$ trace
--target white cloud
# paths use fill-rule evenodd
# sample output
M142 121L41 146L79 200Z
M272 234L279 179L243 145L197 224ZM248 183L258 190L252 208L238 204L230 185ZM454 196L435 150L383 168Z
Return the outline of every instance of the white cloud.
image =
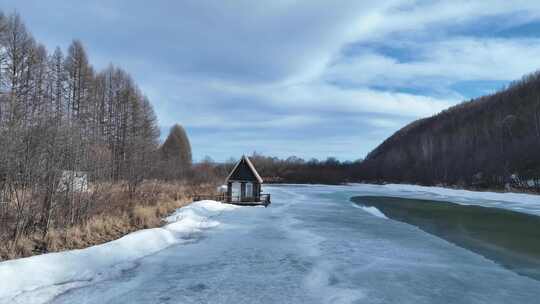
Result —
M388 34L397 33L411 37L419 36L432 33L436 35L452 30L461 25L481 20L488 17L498 17L496 27L513 25L536 20L540 17L540 2L527 0L516 0L512 1L502 0L471 1L467 0L461 0L447 1L443 0L433 1L412 0L410 1L405 0L397 3L390 9L385 12L384 20L375 30L370 32L366 39L386 39Z
M400 47L414 53L416 57L411 61L401 62L397 59L369 51L347 58L343 58L334 65L330 66L325 76L326 80L351 83L368 86L411 87L445 85L460 81L483 80L496 80L511 81L535 70L540 67L540 39L510 39L455 37L443 41L415 43L402 43Z
M366 122L371 125L378 128L387 128L394 129L399 127L400 126L399 122L396 122L395 120L379 118L374 117L376 118L370 118L366 119Z
M324 112L370 113L391 114L416 117L432 115L456 103L460 99L441 99L428 96L374 90L367 88L341 88L337 86L319 82L303 83L294 85L284 84L276 84L246 87L223 82L214 82L213 86L220 91L228 94L266 101L276 107L287 109L301 109Z
M249 112L249 114L234 116L224 116L212 114L206 115L202 114L194 117L184 119L183 124L188 127L192 127L196 128L200 127L209 128L234 129L250 128L251 129L269 128L290 130L295 128L313 125L321 122L321 119L317 116L313 115L292 115L270 116L262 112L254 110Z
M326 154L361 156L405 122L415 118L432 115L464 98L450 87L455 82L467 80L512 80L540 67L540 39L477 37L476 24L486 22L498 30L540 19L540 1L511 1L498 0L482 1L457 0L453 1L390 0L372 1L349 0L334 2L311 0L241 1L225 2L190 0L172 3L123 0L104 3L93 2L83 6L64 0L48 1L46 5L38 1L0 0L5 10L18 9L38 38L52 48L57 44L65 46L75 37L85 42L92 60L102 67L111 61L125 67L141 85L154 104L161 124L183 123L189 128L200 131L193 148L200 154L229 154L216 159L223 159L239 151L263 149L270 154L298 153L297 149L319 156ZM307 129L312 126L330 129L315 141L312 133L304 139L294 138L285 129ZM378 52L377 45L401 49L413 55L406 61ZM343 115L363 121L365 128L353 130L342 120ZM219 136L238 136L235 147L224 146L215 135L219 130ZM272 130L263 139L253 132L238 133L252 128ZM402 88L437 88L437 94L419 90L402 90ZM330 132L341 133L354 132L338 141ZM355 143L355 152L345 151ZM291 143L302 142L293 149Z

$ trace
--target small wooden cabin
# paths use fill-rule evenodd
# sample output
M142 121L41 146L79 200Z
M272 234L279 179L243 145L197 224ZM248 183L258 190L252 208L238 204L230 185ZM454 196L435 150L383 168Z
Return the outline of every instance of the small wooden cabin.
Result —
M242 156L229 175L226 180L227 187L226 202L230 203L255 202L261 202L261 185L264 182L247 156ZM269 197L264 196L264 201L268 200L269 204Z
M222 187L218 188L219 195L195 195L192 197L193 201L208 200L214 200L230 204L248 206L263 206L267 207L271 203L270 198L270 194L262 194L262 183L264 182L247 156L243 156L234 167L226 179L225 194Z

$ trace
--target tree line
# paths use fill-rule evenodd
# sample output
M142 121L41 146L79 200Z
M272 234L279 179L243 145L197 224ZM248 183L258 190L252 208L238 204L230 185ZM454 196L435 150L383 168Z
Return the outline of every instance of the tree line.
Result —
M528 75L496 93L468 101L450 108L434 116L416 121L398 131L370 153L360 167L356 178L364 181L418 183L428 185L456 185L464 187L489 188L518 188L536 191L540 191L540 72Z
M86 50L80 40L74 40L65 52L58 47L51 53L31 35L18 14L5 15L0 13L0 211L4 210L4 224L0 232L15 245L22 235L38 231L45 236L51 227L64 227L83 221L90 213L105 188L113 184L121 184L129 195L134 195L138 186L146 179L154 178L171 180L183 178L191 174L191 149L183 127L175 126L164 146L159 149L159 132L156 116L150 102L129 74L120 67L110 65L102 71L96 71L90 63Z
M292 156L283 159L278 157L266 156L255 152L249 157L252 162L263 179L265 183L286 183L317 184L341 184L355 181L353 177L360 165L361 160L353 161L340 161L332 156L324 160L320 160L313 158L306 160L300 157ZM223 163L216 163L208 158L196 166L206 169L201 171L209 172L208 176L218 176L223 180L233 168L237 161L236 159L231 159Z

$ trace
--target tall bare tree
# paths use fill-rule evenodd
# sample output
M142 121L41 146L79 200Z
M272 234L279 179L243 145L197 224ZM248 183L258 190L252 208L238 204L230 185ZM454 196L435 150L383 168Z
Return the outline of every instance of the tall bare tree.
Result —
M65 57L58 47L49 55L44 47L34 41L18 14L4 15L0 13L0 189L9 199L14 218L13 225L8 227L11 241L14 247L21 235L38 231L46 235L49 228L74 224L83 220L92 207L92 198L99 189L99 184L127 183L130 193L152 173L156 173L159 132L155 115L150 102L127 72L112 65L103 71L96 74L90 63L85 49L81 42L75 39L69 47ZM82 191L74 176L87 176L92 186Z

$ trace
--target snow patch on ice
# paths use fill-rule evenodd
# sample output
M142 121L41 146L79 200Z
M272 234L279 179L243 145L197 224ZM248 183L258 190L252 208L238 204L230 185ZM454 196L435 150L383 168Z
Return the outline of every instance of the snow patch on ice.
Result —
M388 217L378 209L376 207L370 206L366 206L360 205L356 203L351 203L354 208L360 209L376 217L382 218L384 219L388 219Z
M357 303L366 297L365 293L358 289L344 288L336 286L332 282L332 278L333 266L329 263L320 263L307 275L304 282L307 288L312 292L317 294L316 298L320 298L322 303L341 304Z
M370 214L377 217L385 219L388 219L380 210L375 207L369 206L360 206L361 209Z
M162 228L146 229L129 234L117 240L84 249L48 254L8 261L0 262L0 303L44 303L49 301L59 294L69 289L88 285L116 275L126 270L136 267L136 260L152 254L172 245L184 242L186 238L210 228L217 227L220 223L214 218L223 212L232 210L240 207L213 201L200 201L176 210L174 214L166 218L168 224Z
M361 192L362 195L392 196L406 198L427 199L437 201L445 201L457 203L465 205L476 205L480 206L501 208L536 215L540 215L540 195L527 194L521 193L509 193L487 192L454 189L403 184L389 184L385 185L365 184L353 184L341 188L346 190L346 187L355 192Z

